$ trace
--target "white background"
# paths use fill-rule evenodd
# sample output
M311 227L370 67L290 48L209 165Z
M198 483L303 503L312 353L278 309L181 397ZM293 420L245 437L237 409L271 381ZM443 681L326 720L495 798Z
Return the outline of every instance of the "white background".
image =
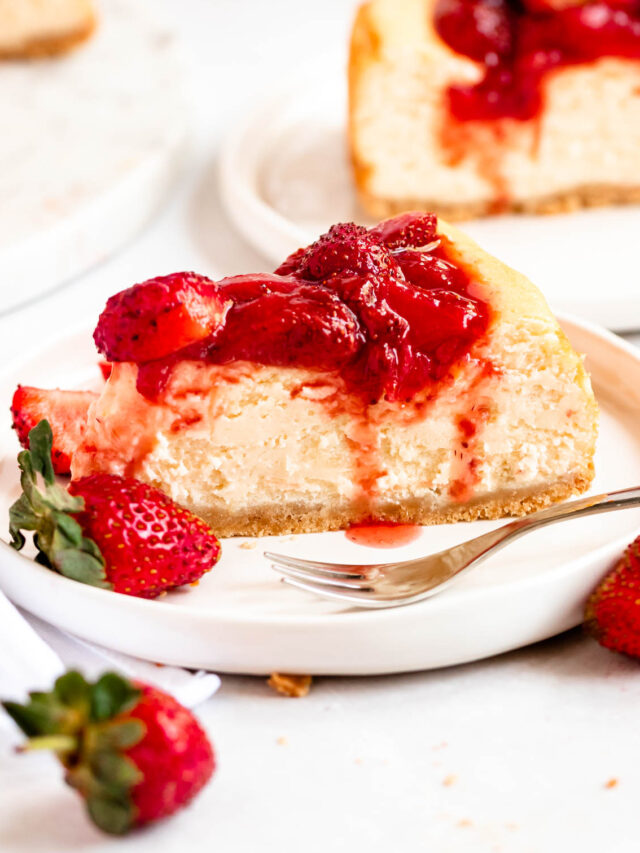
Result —
M219 772L192 807L166 824L123 840L104 839L87 821L73 793L60 784L58 768L48 756L13 757L9 752L9 728L0 729L0 852L5 853L125 853L211 851L404 851L501 851L550 853L576 850L615 853L639 850L638 793L640 786L640 671L638 663L608 653L576 631L535 647L481 663L430 673L368 679L319 679L306 699L279 698L258 679L224 677L220 693L198 710L219 754ZM220 210L215 189L215 152L225 130L273 88L314 68L318 74L345 61L345 45L354 3L344 0L313 3L300 0L157 0L149 5L167 15L183 38L193 115L193 140L179 188L155 221L117 257L37 304L0 319L0 359L4 363L42 338L94 320L109 294L155 274L190 268L214 276L261 269L265 262L234 234Z

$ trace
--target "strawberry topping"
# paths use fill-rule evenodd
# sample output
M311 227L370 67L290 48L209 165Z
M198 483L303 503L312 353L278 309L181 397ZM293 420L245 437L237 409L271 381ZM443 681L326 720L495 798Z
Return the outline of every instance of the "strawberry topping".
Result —
M11 407L13 425L22 447L28 447L28 433L40 421L44 419L49 421L53 434L52 460L54 469L57 474L69 474L72 454L79 443L86 424L89 407L98 395L89 391L44 390L28 386L18 386L14 394Z
M311 245L292 254L274 273L234 276L205 286L224 307L224 316L211 333L186 343L181 314L175 319L176 331L172 326L172 314L157 295L157 279L132 289L135 302L161 313L164 321L162 347L157 347L157 324L151 333L136 340L136 346L144 351L142 358L127 356L138 363L138 392L156 399L170 378L172 367L177 359L196 359L217 364L246 360L269 365L306 367L340 372L349 392L372 402L382 399L406 399L444 376L486 330L489 317L487 304L469 292L470 281L465 271L447 258L447 249L438 238L435 215L411 212L388 220L371 229L349 223L335 225ZM111 298L96 330L96 342L105 342L105 328L112 328L111 341L120 333L127 343L132 338L128 296ZM102 350L112 360L125 358L129 349L111 346ZM118 312L123 312L124 334L119 332Z

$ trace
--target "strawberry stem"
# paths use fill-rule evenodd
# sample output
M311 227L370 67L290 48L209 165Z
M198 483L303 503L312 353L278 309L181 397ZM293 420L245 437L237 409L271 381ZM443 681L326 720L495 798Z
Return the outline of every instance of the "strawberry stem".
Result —
M16 747L15 751L19 753L42 749L49 750L60 753L72 752L78 749L78 741L77 737L71 735L55 734L47 735L32 737L23 744Z

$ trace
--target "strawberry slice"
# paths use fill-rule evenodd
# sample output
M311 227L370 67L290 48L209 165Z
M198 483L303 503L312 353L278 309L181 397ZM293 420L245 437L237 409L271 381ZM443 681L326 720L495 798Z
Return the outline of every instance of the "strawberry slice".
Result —
M406 212L390 219L385 220L369 230L370 236L383 244L389 249L417 247L425 246L437 239L437 217L434 213L412 212Z
M222 363L242 359L268 364L318 367L322 369L336 369L350 360L363 345L363 336L356 316L333 291L322 285L274 275L260 274L233 277L221 280L220 285L223 293L230 296L234 304L228 315L224 335L215 350L215 362Z
M399 265L406 279L412 284L424 289L442 288L466 293L468 284L467 277L463 271L449 262L433 254L406 249L394 252L394 258Z
M133 286L111 297L100 317L94 335L97 348L110 361L143 363L167 357L191 345L215 336L223 327L230 302L224 300L217 285L209 279L194 273L185 272L154 278Z
M53 434L52 458L54 469L57 474L70 474L71 455L79 444L86 424L88 408L98 395L89 391L46 390L28 386L18 386L14 394L11 407L13 426L23 447L28 447L28 433L40 420L49 420Z

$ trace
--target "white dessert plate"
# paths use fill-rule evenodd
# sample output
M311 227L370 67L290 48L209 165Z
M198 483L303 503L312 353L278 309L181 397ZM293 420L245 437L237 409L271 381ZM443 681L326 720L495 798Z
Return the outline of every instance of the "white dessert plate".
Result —
M180 155L186 139L187 109L183 94L180 52L174 35L151 14L144 0L102 0L95 35L71 53L51 60L1 63L0 94L5 132L0 135L0 307L0 313L37 296L110 256L143 225L165 196L180 169Z
M358 205L349 168L345 123L346 109L344 85L323 79L321 86L315 81L254 111L230 135L222 149L220 161L220 189L227 213L243 236L277 266L292 250L309 243L337 221L356 221L367 225L371 221ZM640 276L636 249L637 235L640 230L640 206L591 209L570 214L548 216L502 216L461 223L461 227L492 254L529 276L544 292L556 311L574 313L620 332L640 328Z
M549 527L512 545L435 598L418 604L381 611L359 611L283 585L261 554L266 549L317 559L363 563L416 557L443 548L486 531L496 523L478 522L422 528L418 540L401 548L382 550L351 543L342 532L224 541L221 563L195 587L174 592L156 601L142 600L86 586L52 573L0 541L0 587L17 604L60 628L119 651L165 663L258 675L274 671L320 674L375 674L435 668L490 656L552 636L580 623L585 597L640 529L640 510L626 510ZM569 318L563 324L577 349L585 353L603 413L594 492L640 485L640 352L609 333ZM0 398L7 405L17 381L45 386L80 387L99 383L96 356L88 330L46 346L36 356L0 376ZM6 538L8 507L19 493L16 460L18 445L5 417L0 435L0 513L2 536Z

